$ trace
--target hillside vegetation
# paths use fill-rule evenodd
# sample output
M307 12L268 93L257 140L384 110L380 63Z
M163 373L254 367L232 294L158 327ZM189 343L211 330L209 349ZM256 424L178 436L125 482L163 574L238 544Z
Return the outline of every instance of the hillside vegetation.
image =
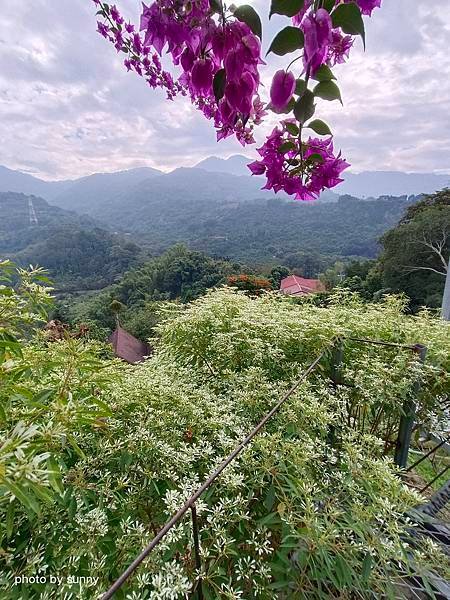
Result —
M78 229L91 228L95 226L95 222L92 218L49 205L42 197L29 196L19 193L7 192L9 193L0 193L0 209L1 213L0 226L0 255L15 253L22 250L30 245L51 237L53 231L57 228L67 226ZM29 200L31 199L38 222L37 226L30 223Z
M101 288L113 283L117 277L143 259L147 255L138 246L125 237L107 231L99 227L92 218L49 205L44 199L15 193L0 193L0 209L2 216L0 223L0 257L11 257L21 266L39 265L47 269L57 285L58 289L76 289L81 290ZM31 199L37 219L37 224L30 223L29 199Z
M387 197L366 201L346 196L335 202L296 202L270 197L259 190L257 178L239 177L193 169L180 169L168 175L153 178L119 196L93 203L88 213L105 221L113 229L130 232L149 247L152 252L159 253L175 243L182 242L197 250L242 261L263 264L269 262L283 263L285 256L294 252L307 252L331 256L344 256L375 257L379 249L378 238L399 221L405 209L414 199L405 197Z
M242 268L239 264L212 258L202 253L190 250L180 244L170 249L162 255L146 261L125 273L121 280L98 293L76 297L67 296L59 301L56 314L64 321L74 324L82 322L91 327L91 333L105 339L116 326L115 313L111 307L116 306L122 324L131 333L144 341L154 335L154 328L160 318L159 314L164 302L169 300L181 302L186 302L202 295L210 288L226 282L229 276L240 273Z
M449 267L450 247L450 189L446 188L438 193L428 196L408 207L398 226L385 233L381 240L383 250L380 257L380 269L382 273L384 286L395 292L403 292L409 297L413 308L423 306L440 307L445 283L446 271Z
M426 365L421 371L410 352L346 343L341 374L349 385L336 392L329 382L331 352L327 352L320 369L298 387L288 402L197 504L202 552L204 591L206 599L370 598L393 594L399 575L427 576L430 570L448 577L448 561L434 542L409 547L403 513L421 500L396 477L391 458L383 456L384 439L401 414L403 401L412 393L412 376L421 378L422 392L417 401L422 421L440 419L442 398L449 393L450 327L426 313L413 317L404 316L402 302L392 297L379 304L364 304L356 296L340 293L326 309L268 294L255 299L222 287L186 306L174 307L160 326L155 356L138 366L126 367L107 359L104 350L91 342L71 338L50 344L35 328L44 317L49 294L33 281L42 274L21 272L21 288L3 288L0 296L1 322L0 368L2 376L0 426L0 487L1 593L7 598L95 598L117 577L178 507L277 401L322 350L332 347L335 335L366 337L405 343L424 343L429 349ZM189 592L196 577L189 519L177 525L136 575L129 580L121 597L162 599L181 598ZM60 586L21 582L21 578L37 574L62 576ZM83 587L67 578L74 574L95 578L95 583Z

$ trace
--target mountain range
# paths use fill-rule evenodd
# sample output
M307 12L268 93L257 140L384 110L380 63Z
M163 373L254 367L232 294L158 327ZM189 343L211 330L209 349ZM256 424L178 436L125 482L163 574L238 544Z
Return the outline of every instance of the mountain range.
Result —
M158 194L161 200L172 194L185 192L202 197L210 195L212 200L231 202L273 197L273 193L261 189L264 182L263 177L250 177L247 165L250 159L242 155L233 155L226 159L211 156L190 168L177 169L169 173L164 173L156 169L145 167L110 173L98 173L73 180L53 181L45 181L24 173L0 166L0 192L18 192L42 197L51 203L63 208L102 217L118 203L123 202L125 197L142 184L152 193ZM450 185L450 175L442 175L430 173L410 173L391 171L369 171L357 174L346 173L344 182L322 195L321 201L336 202L339 196L346 194L362 198L375 198L381 196L415 195L434 192ZM211 178L210 173L215 173L214 179ZM150 180L154 183L149 187ZM217 174L227 175L221 177Z
M342 194L327 192L316 202L296 202L284 195L261 189L262 178L247 175L247 156L235 155L227 159L210 157L190 168L179 168L167 174L147 167L112 173L100 173L74 180L47 182L4 167L0 168L0 191L3 222L0 228L0 253L26 256L31 262L39 244L39 256L55 251L52 245L42 245L42 241L58 234L58 227L70 227L75 231L92 231L100 227L112 234L127 234L127 239L143 244L149 252L160 253L174 243L183 242L196 249L250 263L303 263L305 252L327 258L327 262L342 257L376 257L378 250L378 240L383 233L398 222L408 204L414 200L416 194L433 191L447 184L448 176L382 172L351 174L336 190ZM89 243L104 248L108 237L103 233L95 233L93 242L81 237L72 238L72 248L83 245L83 251L89 256ZM39 226L30 226L30 213L27 196L19 195L18 191L34 195L33 203ZM356 189L357 194L342 193ZM66 252L75 252L66 244Z
M416 195L432 193L446 187L450 187L450 174L418 173L411 173L396 171L368 171L357 174L350 172L343 172L344 182L333 188L332 193L338 196L346 194L361 198L388 196ZM198 163L195 167L211 172L221 172L236 175L244 175L249 173L246 165L253 159L240 155L234 155L226 159L215 157L210 157Z

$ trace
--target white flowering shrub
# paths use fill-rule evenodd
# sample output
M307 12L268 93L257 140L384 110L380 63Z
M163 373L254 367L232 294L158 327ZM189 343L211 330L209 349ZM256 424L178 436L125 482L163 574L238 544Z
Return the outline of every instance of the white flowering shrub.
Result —
M0 470L1 595L6 598L97 598L128 565L170 517L289 388L305 367L338 336L368 337L409 344L422 343L429 347L425 369L419 369L412 352L345 342L340 376L346 385L335 388L330 381L332 352L327 353L318 370L300 385L278 413L196 504L199 521L204 596L208 599L375 598L394 593L400 580L410 574L423 577L431 570L448 577L448 560L434 543L423 544L420 550L407 542L405 512L422 499L402 484L394 469L389 444L414 381L420 377L422 386L417 408L425 418L440 420L440 399L449 392L450 327L425 313L413 318L402 314L401 300L389 297L384 304L365 305L352 295L339 295L327 309L268 294L254 300L224 287L171 314L161 326L155 356L138 366L125 368L98 358L98 349L85 344L74 348L69 341L46 346L37 340L25 346L22 357L13 359L37 375L6 376L8 404L0 436L13 448L6 459L0 448L0 466L12 462L27 499L37 478L42 493L34 498L37 512L4 484L6 470ZM191 523L188 515L173 528L120 591L117 598L158 599L187 598L197 577L193 552ZM36 405L16 395L21 386L36 395L49 388L54 391ZM34 574L48 578L45 583L21 582ZM51 575L62 578L58 585L49 584ZM21 466L22 455L28 456L27 465Z

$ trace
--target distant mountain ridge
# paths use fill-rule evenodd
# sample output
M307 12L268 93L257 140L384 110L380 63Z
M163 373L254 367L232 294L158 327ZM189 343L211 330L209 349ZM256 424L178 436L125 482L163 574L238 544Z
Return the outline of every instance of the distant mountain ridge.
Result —
M203 173L217 173L230 179L226 182L223 176L220 180L223 190L213 186L218 200L222 196L251 200L257 197L274 197L273 193L261 189L264 184L264 178L251 176L247 167L251 159L243 155L233 155L225 159L213 156L202 160L193 167L186 167L167 173L149 167L145 167L109 173L97 173L74 180L58 181L44 181L25 173L0 166L0 192L14 192L37 195L58 206L82 213L94 214L98 217L121 199L148 180L158 179L157 188L162 197L166 196L173 187L176 178L178 188L183 186L182 178L185 177L184 186L187 192L190 185L192 193L204 195L204 190L200 189L200 182L211 190L211 181L206 181ZM369 171L356 174L346 172L344 182L322 195L320 201L336 202L339 196L346 194L361 198L373 198L384 196L418 195L424 193L432 193L450 185L450 175L441 175L430 173L408 173L392 171ZM251 195L244 199L243 192L247 192ZM280 199L287 195L279 194Z
M430 194L450 186L450 174L416 173L409 173L394 171L369 171L356 174L352 173L344 174L345 181L332 189L336 194L349 194L361 198L376 198L382 196L390 196Z
M205 170L209 172L218 172L227 173L235 175L250 175L250 172L247 166L253 160L243 155L233 155L225 159L214 156L206 158L195 165L194 168L197 168Z
M418 173L412 173L397 171L366 171L358 174L347 172L343 173L344 181L330 191L338 196L346 194L361 198L376 198L382 196L394 196L427 194L435 192L445 187L450 187L450 174ZM225 159L214 156L197 163L194 168L201 168L210 172L221 172L236 175L249 175L247 164L253 160L243 155L233 155Z
M0 165L0 192L12 192L38 196L50 200L70 187L72 183L72 180L48 182L22 172L10 169Z
M93 214L93 209L99 217L104 207L106 210L113 198L130 192L137 186L146 180L163 175L161 171L147 167L109 173L98 173L76 180L69 186L59 194L52 198L52 202L56 205L63 208L74 210L80 213ZM101 210L96 210L99 206Z
M83 212L83 206L88 206L99 196L120 194L127 189L151 177L163 174L159 170L148 167L137 168L128 170L109 173L97 173L74 180L46 181L24 173L0 166L0 192L14 192L40 197L63 208L71 209Z

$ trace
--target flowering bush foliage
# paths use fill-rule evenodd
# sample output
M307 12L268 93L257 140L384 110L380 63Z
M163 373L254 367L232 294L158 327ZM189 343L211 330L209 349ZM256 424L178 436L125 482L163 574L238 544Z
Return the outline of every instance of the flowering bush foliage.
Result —
M227 278L227 284L231 287L236 288L242 291L245 291L251 294L258 295L265 291L272 290L272 282L265 278L252 275L242 274L237 275L232 275Z
M18 332L19 354L10 352L1 366L1 413L0 495L0 596L10 599L95 598L118 576L159 528L274 403L316 354L337 335L365 336L411 343L420 340L430 348L424 388L433 382L434 406L426 390L420 402L431 416L449 389L449 326L425 313L415 318L403 316L401 302L391 298L384 304L364 305L353 295L340 296L326 309L267 294L255 299L226 288L212 292L185 308L172 306L168 320L162 325L156 355L140 366L124 368L99 358L102 349L73 339L46 345L39 336L26 344ZM424 544L419 551L407 545L403 513L421 499L400 483L373 424L381 402L400 415L399 394L406 395L411 384L411 358L395 358L391 352L347 343L345 350L345 379L362 390L359 407L366 407L367 418L354 428L355 401L353 388L344 388L337 394L324 376L319 373L301 386L277 416L198 502L205 597L211 599L381 597L390 593L397 573L420 575L431 569L445 574L448 565L435 543ZM126 586L127 599L186 599L196 576L189 519L176 526ZM5 328L22 331L21 319L30 320L23 291L2 293L0 310L15 303L14 320L5 321ZM25 583L32 575L61 577L61 585ZM68 577L92 577L92 585L81 586ZM332 425L338 433L338 444L330 445L329 432ZM47 301L48 292L36 288L35 299Z
M126 53L125 67L145 78L151 88L164 88L170 100L179 94L190 97L191 103L215 124L218 141L234 134L243 145L254 143L253 129L261 123L269 110L279 113L293 113L295 118L282 121L280 127L276 127L259 150L262 160L249 165L253 174L267 174L267 189L282 190L302 200L317 198L323 189L333 187L341 181L340 175L349 165L339 154L335 156L329 126L320 119L311 120L315 112L315 99L342 100L331 68L347 59L356 35L366 39L362 15L370 16L382 0L271 0L270 15L279 14L291 19L291 23L277 33L266 52L281 56L299 52L286 68L275 72L270 89L270 103L263 102L260 96L261 82L260 67L265 64L261 54L262 23L258 14L251 5L227 6L220 0L156 0L148 6L144 4L139 28L125 22L116 6L100 0L93 0L99 10L98 32L113 43L117 51ZM175 80L172 72L163 69L160 58L164 49L181 73ZM326 139L302 137L307 128ZM297 74L290 70L293 64L301 58L301 68Z

